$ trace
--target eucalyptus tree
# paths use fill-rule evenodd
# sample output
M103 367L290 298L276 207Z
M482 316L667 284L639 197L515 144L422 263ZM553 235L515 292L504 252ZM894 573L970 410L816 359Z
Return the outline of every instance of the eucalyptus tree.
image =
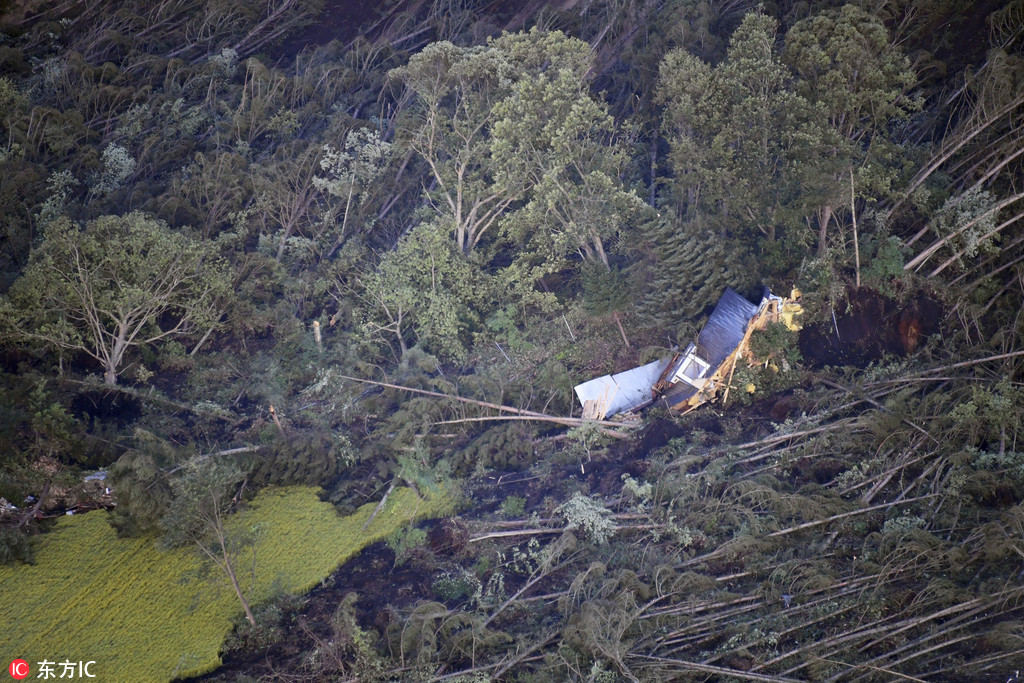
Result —
M436 189L430 197L436 209L452 221L457 248L464 253L471 252L506 209L518 199L522 192L520 183L505 187L492 176L488 146L488 131L492 118L492 107L503 97L511 83L512 71L505 56L490 45L465 48L443 41L429 44L405 65L391 71L390 77L401 81L416 94L419 106L407 142L426 162Z
M589 95L583 71L587 63L580 53L576 69L549 69L521 80L513 93L493 107L496 117L492 127L491 153L498 179L509 184L515 177L528 183L523 205L503 220L503 231L521 247L517 261L531 263L535 269L530 279L564 267L567 258L575 252L586 261L596 262L610 268L605 242L617 233L642 206L641 199L624 187L621 179L629 158L606 105ZM567 49L586 51L585 44L569 39Z
M121 216L102 216L80 227L62 216L45 227L42 244L33 252L23 274L0 301L0 323L5 334L21 342L40 343L58 351L84 352L102 365L105 384L115 385L129 349L207 329L221 317L216 304L226 288L225 271L206 246L182 233L173 232L162 222L137 212Z
M437 211L452 223L456 246L465 254L472 252L508 212L519 206L549 166L536 155L518 161L512 157L518 152L530 153L530 145L544 154L553 149L551 135L558 127L549 125L544 132L531 130L528 141L508 139L523 133L521 125L510 130L508 116L527 116L534 122L547 119L546 106L564 107L566 93L549 87L556 79L571 80L577 97L585 99L591 56L587 44L559 33L533 30L528 33L505 34L489 41L487 45L462 48L444 41L430 44L390 74L416 93L419 106L408 142L426 162L435 188L429 195ZM538 135L548 137L537 145Z
M320 166L325 175L313 177L314 186L319 190L335 198L344 200L344 206L332 209L330 245L326 250L326 257L330 258L342 245L347 237L350 216L358 205L371 191L375 182L379 179L387 167L392 153L392 143L383 140L379 130L363 127L348 131L343 144L338 149L328 144L324 146ZM340 226L336 224L338 210L341 214Z

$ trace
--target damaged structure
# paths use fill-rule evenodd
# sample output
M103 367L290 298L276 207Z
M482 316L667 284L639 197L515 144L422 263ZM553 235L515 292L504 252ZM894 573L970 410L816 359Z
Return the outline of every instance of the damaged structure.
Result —
M575 386L575 392L583 407L583 419L604 419L618 414L635 411L656 402L677 411L686 412L713 399L723 387L727 396L731 378L737 362L745 356L752 331L766 327L769 323L781 321L791 329L800 329L796 319L802 312L799 302L799 292L795 289L788 300L774 295L766 288L759 304L754 304L730 288L727 288L696 340L670 358L657 361L613 375L604 375Z

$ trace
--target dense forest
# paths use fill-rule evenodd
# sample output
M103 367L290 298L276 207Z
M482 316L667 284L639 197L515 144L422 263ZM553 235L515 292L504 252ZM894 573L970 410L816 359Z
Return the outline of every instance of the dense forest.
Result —
M212 681L1008 681L1024 668L1024 418L1024 6L1022 0L778 0L384 0L372 7L354 0L41 0L0 4L0 560L14 572L40 561L39 544L70 513L101 516L123 537L194 550L224 576L239 616ZM261 490L310 485L343 516L409 489L457 499L459 514L399 529L303 596L287 591L250 601L224 532ZM693 339L727 286L756 299L764 288L801 292L803 330L774 325L751 338L752 361L736 368L728 398L683 416L657 406L619 423L581 420L575 384L667 356Z

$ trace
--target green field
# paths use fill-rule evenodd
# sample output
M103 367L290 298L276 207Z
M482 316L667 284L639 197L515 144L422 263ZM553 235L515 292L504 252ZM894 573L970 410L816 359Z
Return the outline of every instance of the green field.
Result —
M96 661L90 670L96 681L127 682L161 681L210 671L220 664L219 649L242 609L222 572L204 567L193 548L161 551L151 538L118 538L102 511L60 520L53 531L37 538L36 565L0 566L0 649L8 659L19 657L29 661L35 679L39 662ZM236 565L240 580L255 604L280 593L305 593L369 543L383 539L411 520L440 516L452 512L452 501L442 494L421 501L411 489L394 489L384 508L365 531L361 530L377 504L367 503L349 517L339 517L331 505L319 500L316 488L294 487L263 491L244 512L229 520L235 529L256 530L255 584L252 579L252 549L241 555ZM54 666L57 677L64 670Z

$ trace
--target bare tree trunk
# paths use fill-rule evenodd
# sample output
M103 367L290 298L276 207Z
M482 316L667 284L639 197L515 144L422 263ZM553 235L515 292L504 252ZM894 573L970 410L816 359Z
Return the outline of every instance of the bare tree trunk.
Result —
M858 234L855 205L855 198L854 177L852 167L850 171L851 195L851 213L853 229L853 236L855 255L855 268L856 286L859 290L861 280L860 275L860 262Z
M819 233L818 238L818 256L823 259L827 252L827 234L828 226L831 220L832 214L832 208L829 206L824 206L818 210Z
M620 317L618 312L614 312L613 317L617 325L626 348L631 350L632 348L623 328Z
M50 490L52 479L48 479L45 484L32 509L23 514L22 518L17 526L19 528L25 526L34 519L39 512Z
M247 599L239 585L228 548L224 528L223 517L220 506L214 497L212 514L207 520L214 532L220 552L216 554L202 542L197 541L198 545L207 556L222 568L227 575L232 587L242 606L247 619L252 626L256 627L256 622Z
M256 622L250 606L241 589L238 582L232 565L227 555L227 551L222 546L224 567L233 588L243 608L247 619L252 626L256 627Z
M115 340L113 348L109 354L103 353L102 355L106 358L105 367L104 380L105 384L112 386L116 386L117 380L118 368L128 347L127 332L122 324L118 324L117 336Z

